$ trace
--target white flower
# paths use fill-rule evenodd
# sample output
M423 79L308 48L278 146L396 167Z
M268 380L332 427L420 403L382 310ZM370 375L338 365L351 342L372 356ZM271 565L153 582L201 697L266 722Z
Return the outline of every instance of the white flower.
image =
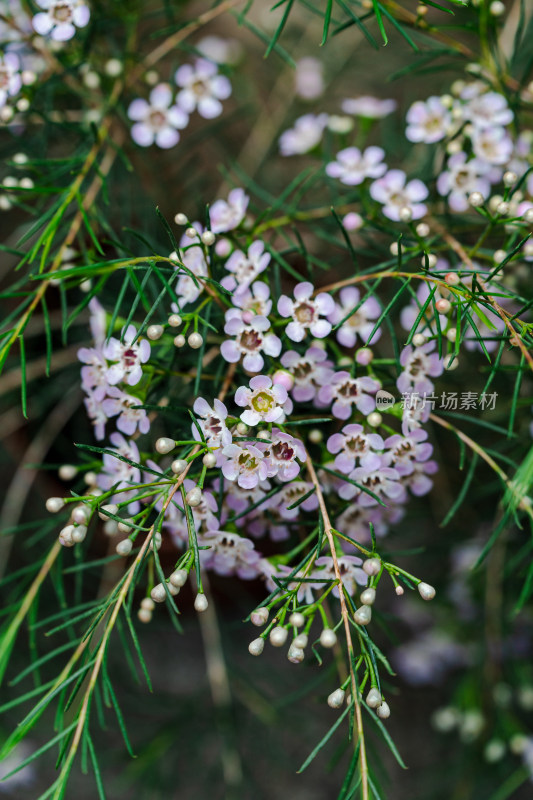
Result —
M227 201L220 199L213 203L209 211L211 229L213 233L217 233L226 232L235 229L243 220L245 216L249 201L249 197L242 188L236 188L230 191Z
M329 315L334 312L335 304L333 299L328 293L318 293L315 298L310 299L315 287L309 282L303 282L296 285L294 289L294 300L284 295L278 299L278 311L282 317L292 317L293 321L288 324L285 331L287 335L292 341L299 342L303 340L308 330L315 338L323 338L330 333L332 326L330 322L319 317Z
M323 113L318 115L310 114L305 115L299 118L295 122L294 127L284 132L279 139L280 152L284 156L300 155L308 152L314 148L322 139L323 133L328 121L328 114Z
M419 219L427 213L427 206L421 202L426 199L429 193L427 188L423 182L417 179L412 180L406 183L406 174L400 170L391 170L370 186L370 196L383 205L383 214L392 220L397 221L401 220L400 213L401 209L408 209L411 213L412 219Z
M434 143L443 139L446 135L451 121L451 117L449 111L443 104L440 97L435 96L431 96L424 102L418 101L413 104L408 111L406 117L407 122L406 137L410 142L417 142Z
M370 119L377 119L385 117L394 111L397 105L395 100L391 99L381 99L370 96L359 96L361 97L345 99L342 103L341 107L345 113Z
M276 358L281 352L281 341L274 333L266 333L270 327L270 322L265 316L255 315L247 325L242 318L242 313L237 309L229 309L226 315L225 333L236 338L222 343L221 348L221 356L230 363L236 363L243 356L243 368L250 372L259 372L264 367L264 361L261 352Z
M201 58L196 60L195 65L186 64L179 67L175 74L175 81L182 90L178 92L177 101L180 107L189 114L196 110L205 119L212 119L219 116L222 112L222 105L220 101L228 98L231 94L231 84L227 77L218 74L218 66L212 62Z
M514 115L512 111L508 106L506 98L501 94L494 92L488 92L472 98L469 102L464 111L465 118L469 120L478 128L485 128L508 125L512 122Z
M468 197L472 192L480 192L485 199L490 195L490 182L485 175L487 171L487 165L475 158L467 162L467 156L463 151L453 155L448 159L447 168L437 179L437 189L440 195L444 196L448 195L448 202L452 210L459 212L465 211L469 208Z
M247 289L260 273L264 271L270 262L271 257L268 252L264 252L265 248L264 242L259 240L254 242L249 246L247 254L242 251L238 250L233 253L225 263L225 267L231 274L223 278L220 283L226 289L230 291L234 291L239 294Z
M506 130L502 127L474 129L471 136L474 154L480 159L494 165L500 165L507 164L513 153L513 142Z
M13 53L9 52L4 54L0 54L0 107L4 106L9 96L14 96L19 92L22 85L22 81L20 71L20 63L18 57Z
M129 325L125 332L123 343L112 336L104 347L103 352L104 357L110 361L116 362L107 371L106 376L108 383L114 385L124 380L131 386L136 385L142 378L142 364L148 361L151 349L149 342L145 339L133 341L136 336L136 330L133 325Z
M132 436L138 428L139 433L147 433L150 428L150 422L145 409L133 408L142 404L139 398L128 394L122 391L116 386L109 386L107 389L107 396L102 403L102 409L105 415L109 418L118 415L117 424L118 430L127 435Z
M204 398L198 397L193 406L194 413L200 418L198 422L207 443L209 447L214 448L223 447L232 443L232 435L228 429L225 421L228 414L226 407L217 397L213 402L213 407L210 406ZM194 438L199 442L200 438L196 425L192 424L192 430Z
M246 489L254 489L260 482L265 480L267 476L267 466L262 452L252 444L244 444L244 448L236 444L231 444L223 448L223 455L229 459L222 466L222 470L224 477L231 481L236 481L241 488Z
M296 62L295 79L295 94L305 100L312 100L318 98L323 94L324 90L323 65L317 58L311 57L305 57L300 59Z
M331 177L337 178L346 185L360 185L367 177L379 178L386 172L387 167L383 160L386 151L379 147L372 146L365 149L363 153L356 147L349 147L337 153L336 161L328 163L326 167L326 173Z
M149 96L149 102L141 98L134 99L128 109L128 117L136 122L131 129L132 138L139 146L146 147L154 143L161 148L166 149L170 148L177 144L180 138L178 130L186 127L189 120L187 113L176 105L172 105L172 90L168 84L161 83L154 87Z
M284 410L288 403L292 407L285 388L278 384L272 385L272 380L267 376L258 375L252 378L249 383L250 388L242 386L238 388L235 397L235 403L241 407L249 407L240 415L241 421L250 426L256 426L260 421L269 422L282 422L284 418ZM290 413L290 408L286 410Z
M34 30L42 36L50 35L55 41L66 41L72 38L76 32L76 28L83 28L88 24L90 17L90 10L82 0L36 0L37 5L44 10L34 15L32 22Z

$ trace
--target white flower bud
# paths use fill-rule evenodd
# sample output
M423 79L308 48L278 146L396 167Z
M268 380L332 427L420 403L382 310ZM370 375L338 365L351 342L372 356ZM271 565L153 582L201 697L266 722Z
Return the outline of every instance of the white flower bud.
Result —
M410 222L412 219L412 211L409 207L405 206L405 207L400 208L399 213L400 220L404 222Z
M308 637L306 633L301 633L295 637L292 643L294 646L303 650L307 646L308 642Z
M169 593L173 596L177 596L181 590L181 587L176 586L169 581L167 584L167 586Z
M237 433L240 435L246 435L247 432L248 434L249 428L247 424L243 422L239 422L236 427Z
M493 257L495 263L498 264L502 263L505 259L507 255L506 251L499 249L494 252Z
M216 466L217 458L215 454L210 452L204 455L202 459L202 463L208 468L212 468Z
M354 621L359 625L365 626L369 624L371 620L372 612L371 607L367 605L362 605L354 614Z
M168 437L160 437L155 444L155 448L158 453L163 454L167 454L171 452L175 447L175 441Z
M479 207L483 205L484 201L483 195L480 192L476 191L470 194L468 198L469 204L473 207Z
M202 233L201 238L202 241L204 245L209 246L213 245L215 241L215 234L211 231L207 230Z
M186 215L180 212L175 215L174 220L177 225L186 225L188 221L188 219Z
M442 314L448 314L451 310L451 304L446 298L441 298L435 302L435 307L438 312Z
M310 431L308 435L309 441L314 444L319 444L323 439L323 432L318 429L315 428Z
M90 471L86 473L85 474L83 479L86 484L86 485L95 487L98 475L93 471Z
M182 322L182 317L178 314L171 314L168 319L168 324L172 327L178 327L180 326Z
M164 587L162 583L159 583L154 586L151 591L151 599L156 603L161 603L165 601L166 597L166 592Z
M172 472L176 475L179 476L187 469L188 463L185 459L177 459L172 462L171 467Z
M450 272L445 275L445 280L449 285L454 286L458 285L459 284L461 279L460 279L459 275L455 272Z
M506 9L504 3L499 0L493 0L489 7L489 11L491 15L495 17L499 17L504 14Z
M385 719L389 718L391 713L390 708L387 702L383 701L378 707L376 711L377 716L381 719Z
M262 607L257 609L251 613L250 617L252 624L258 627L265 625L268 620L269 615L269 611L267 607Z
M370 576L375 576L380 572L381 568L381 560L376 557L365 560L362 567L365 573Z
M132 524L130 523L134 522L130 519L126 519L121 522L119 522L117 526L118 528L118 532L125 534L129 534L131 532L132 528Z
M194 332L189 335L187 342L188 341L189 346L193 349L199 349L203 343L203 339L202 335L197 332Z
M533 223L533 208L529 208L524 212L523 217L525 221L529 223Z
M107 76L112 77L117 77L121 74L123 69L123 65L121 60L117 58L111 58L105 63L104 67L104 71Z
M129 555L132 549L133 545L131 539L124 539L116 545L116 551L118 555L125 556Z
M429 269L433 269L437 263L437 255L430 253L422 257L421 263L424 268L427 264Z
M416 227L416 232L419 237L423 238L427 237L430 233L430 229L428 224L423 222L419 223Z
M56 513L61 510L65 506L65 502L63 498L57 497L49 497L46 501L45 505L48 512L52 513Z
M180 588L184 586L188 578L188 572L184 569L177 569L171 574L169 579L171 584L176 587Z
M147 332L147 337L151 340L156 340L160 339L162 335L164 330L162 325L158 325L154 324L155 325L150 325L147 329L146 334Z
M199 236L198 232L195 228L191 226L191 227L187 228L185 232L185 234L188 238L193 239L197 238Z
M284 628L280 626L275 626L271 631L269 637L270 642L273 646L278 647L282 647L285 643L287 639L288 635L288 631Z
M116 504L110 503L100 506L98 513L100 519L104 521L109 520L109 515L118 515L118 507Z
M503 201L503 197L498 194L494 194L496 195L491 196L488 203L490 211L494 212L496 211L499 204Z
M189 506L195 507L199 505L202 501L202 494L201 490L197 485L187 492L186 497L186 501Z
M205 594L200 593L196 595L194 603L194 607L197 612L203 612L207 610L208 606L208 601Z
M103 528L105 535L111 537L115 536L118 532L118 525L116 521L112 519L107 519L103 526Z
M369 587L362 591L360 597L361 603L365 605L371 605L375 602L376 592L374 588Z
M140 607L151 611L153 611L155 607L155 603L154 602L151 598L147 597L146 597L141 600Z
M152 613L150 610L141 607L137 613L138 620L144 623L149 623L152 619Z
M74 543L73 534L75 529L74 525L70 524L64 527L60 532L59 537L66 542L70 543Z
M509 214L510 209L510 205L508 202L502 201L497 206L496 210L500 215L504 216Z
M67 481L73 480L77 474L77 469L75 466L68 464L63 464L59 469L58 473L60 478Z
M287 654L288 660L292 663L300 663L304 660L305 656L304 650L296 646L294 642L290 646Z
M446 338L451 342L455 342L457 335L457 329L455 328L450 328L446 333Z
M79 505L74 508L71 515L73 522L77 523L81 525L86 524L90 517L91 513L90 507L83 505Z
M181 348L185 346L186 340L184 336L185 335L180 334L175 337L173 341L174 344L177 348Z
M503 181L505 185L509 187L516 183L518 179L518 177L516 173L512 171L509 170L504 173L503 177Z
M158 551L161 547L162 541L162 536L160 532L155 532L152 537L150 541L149 547L153 552L154 548Z
M366 698L366 704L371 708L377 708L382 702L382 697L380 692L377 688L373 687L369 691Z
M327 701L328 706L334 709L338 709L343 705L345 697L345 692L342 688L338 688L328 696Z
M337 641L337 637L335 631L330 628L324 628L320 635L320 643L323 647L328 648L333 648Z
M298 628L302 627L305 623L305 617L302 613L298 612L293 612L289 618L289 622L291 626Z
M501 760L505 756L506 750L506 744L500 739L492 739L486 744L483 755L485 760L489 763L495 763Z
M258 638L249 643L248 650L251 655L256 656L261 655L264 649L264 638Z
M424 582L420 582L417 587L420 595L424 600L429 601L433 599L436 595L436 591L434 587Z
M374 411L369 414L366 419L368 423L371 427L379 427L382 422L382 415L378 412Z
M423 346L426 342L427 340L425 335L420 333L416 333L412 338L412 342L415 347L419 347Z
M87 527L84 525L76 525L72 533L72 539L74 543L81 543L85 539L87 532Z
M404 594L404 590L402 586L401 585L397 585L395 588L395 592L397 596L401 596Z

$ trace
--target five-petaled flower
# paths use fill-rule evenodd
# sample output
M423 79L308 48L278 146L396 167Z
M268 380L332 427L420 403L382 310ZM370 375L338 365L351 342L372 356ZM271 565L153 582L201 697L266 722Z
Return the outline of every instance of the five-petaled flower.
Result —
M331 315L335 307L333 298L328 294L320 291L313 299L314 286L309 282L303 282L296 285L294 289L294 300L285 295L281 296L278 301L278 311L283 318L292 317L293 321L288 324L285 331L288 337L293 341L298 342L302 341L308 330L315 338L324 338L330 333L332 326L329 321L320 317Z
M261 422L282 422L285 416L285 410L289 413L292 408L292 404L288 397L286 389L277 383L273 385L270 377L259 375L252 378L249 383L249 388L242 386L238 388L235 394L235 403L241 407L247 407L245 411L241 413L240 418L247 425L254 426Z

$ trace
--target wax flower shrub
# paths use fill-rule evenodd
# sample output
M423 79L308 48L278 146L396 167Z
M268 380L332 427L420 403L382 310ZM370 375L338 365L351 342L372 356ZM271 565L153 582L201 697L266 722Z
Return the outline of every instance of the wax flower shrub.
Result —
M15 2L0 3L0 115L3 312L0 349L5 499L2 506L0 676L3 683L0 787L18 797L218 796L228 798L296 796L497 800L529 798L533 776L531 629L533 499L532 397L533 125L532 11L525 2L347 2L217 3L108 4L78 0ZM118 736L134 762L117 754ZM205 653L195 652L197 629Z

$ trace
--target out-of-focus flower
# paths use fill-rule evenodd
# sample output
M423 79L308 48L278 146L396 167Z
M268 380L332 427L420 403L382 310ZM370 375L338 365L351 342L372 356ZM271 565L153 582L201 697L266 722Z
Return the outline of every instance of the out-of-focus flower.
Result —
M326 165L326 172L330 177L337 178L345 185L359 185L367 178L379 178L386 172L387 166L383 161L386 153L381 147L369 146L362 152L356 147L349 147L337 153L336 160Z
M376 453L384 449L384 443L382 437L375 433L366 434L361 424L350 424L343 427L341 432L331 435L327 441L327 450L336 456L334 464L336 469L343 473L348 474L355 468L357 460L359 465L369 470L379 468L382 463L382 457Z
M405 209L409 211L412 219L419 219L427 213L427 207L422 201L426 199L429 193L428 189L422 181L414 179L406 183L406 175L403 171L394 169L388 172L370 185L370 194L372 198L383 205L383 214L393 221L398 221L402 218L400 213Z
M505 126L511 123L514 116L512 111L508 106L506 98L501 94L491 91L474 97L469 101L464 110L464 117L474 125L479 128L488 128Z
M297 119L294 124L294 127L284 132L279 139L279 143L281 155L288 156L304 154L310 151L320 143L323 133L328 121L328 115L324 113L318 115L312 114L305 115Z
M249 247L247 253L240 250L235 251L225 263L225 267L231 274L225 277L221 281L221 285L226 289L232 292L240 293L246 290L259 274L265 270L269 263L271 258L270 254L266 252L264 242L259 240L252 243Z
M428 378L440 376L444 370L444 362L434 350L436 344L433 340L418 347L406 346L402 351L399 362L404 369L397 380L397 387L402 393L411 392L422 394L429 394L435 386Z
M142 403L137 397L130 395L122 391L116 386L109 386L107 389L107 396L102 403L102 407L103 411L108 418L119 415L116 424L119 431L131 437L138 428L139 433L147 433L150 428L150 422L145 409L137 408L133 406L138 406Z
M244 219L249 202L249 197L242 188L235 188L230 191L227 201L220 199L214 202L209 211L211 229L213 233L220 233L229 231L235 229Z
M343 556L337 559L339 570L342 578L342 582L347 592L351 595L355 594L358 586L366 586L368 580L368 576L360 567L362 560L354 556ZM332 557L328 556L322 556L315 560L316 566L321 568L312 572L312 578L322 579L337 580L337 576L335 571ZM339 587L335 586L332 592L334 596L339 597Z
M22 86L22 80L20 72L20 64L18 56L14 53L9 52L0 54L0 107L4 106L8 98L17 95Z
M333 362L328 359L326 351L319 347L311 347L306 350L305 354L301 355L295 351L286 351L281 358L281 364L293 375L294 383L291 393L296 402L307 402L314 398L320 386L328 382L333 374Z
M370 96L361 96L356 98L351 98L345 99L342 103L342 109L345 113L370 119L379 119L387 116L395 110L397 105L396 101L392 99L381 99Z
M332 413L336 418L346 420L351 416L353 404L365 416L375 409L375 400L373 396L380 387L380 383L372 378L365 376L353 379L348 371L339 371L334 374L327 385L321 387L318 393L318 398L321 403L326 405L332 404Z
M474 192L478 192L486 199L490 194L490 182L486 176L488 165L476 158L467 161L467 156L463 151L451 156L448 160L446 170L440 174L437 180L437 189L440 195L448 197L448 202L452 210L459 212L466 211L469 207L468 196Z
M313 57L303 57L296 62L295 79L295 89L296 95L305 100L312 100L316 99L322 95L324 91L324 86L323 67L322 62Z
M449 109L443 104L440 97L430 96L425 102L417 101L409 109L406 116L407 123L406 136L409 141L414 142L434 143L443 139L447 135L451 119Z
M177 103L187 114L191 114L195 109L204 119L212 119L217 117L221 114L223 109L221 101L227 99L232 93L231 83L227 77L219 74L216 64L211 61L201 58L196 60L195 65L186 64L179 67L175 74L176 85L181 88L177 96Z
M66 41L72 38L76 32L76 28L83 28L88 24L90 17L90 10L83 0L36 0L36 4L43 10L34 15L32 22L33 27L36 32L43 36L49 35L54 41Z
M254 544L251 540L230 532L214 530L209 530L202 538L202 544L209 545L209 550L200 550L202 566L211 569L216 573L222 575L230 575L235 574L242 579L253 579L258 575L257 565L262 556L255 550Z
M140 502L132 499L137 492L136 487L141 481L141 473L139 468L131 465L109 453L103 453L103 471L98 475L97 482L98 486L106 491L115 486L116 493L109 502L124 503L130 500L127 510L129 514L136 514L140 509ZM113 433L110 437L110 441L116 454L124 457L133 462L139 463L139 452L137 446L133 440L128 441L119 433ZM130 491L124 491L128 487L132 487Z
M340 304L336 304L333 312L329 315L328 319L334 326L344 320L336 332L337 341L343 346L350 348L354 347L359 336L364 344L375 344L381 336L381 328L377 328L370 342L368 338L374 329L375 321L380 316L381 308L376 298L372 296L365 298L360 304L360 293L356 287L344 287L339 294ZM347 319L346 317L350 310L354 311Z

